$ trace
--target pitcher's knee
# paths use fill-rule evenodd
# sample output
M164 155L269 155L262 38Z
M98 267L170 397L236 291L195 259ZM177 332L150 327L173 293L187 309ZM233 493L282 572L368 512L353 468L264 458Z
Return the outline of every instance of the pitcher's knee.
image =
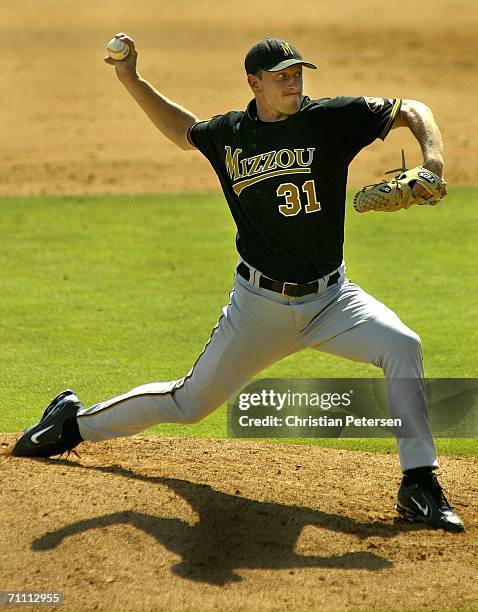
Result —
M202 420L221 405L223 401L216 401L212 398L196 398L193 400L186 401L181 407L181 416L178 422L182 424L193 424Z
M402 327L389 329L383 334L379 343L381 346L383 354L408 354L412 355L421 354L422 350L421 339L414 331L404 326Z
M399 337L397 341L397 348L401 354L406 355L422 357L422 345L420 337L413 330L407 329L407 330L399 334Z
M183 415L183 419L179 422L182 424L194 424L199 422L208 415L203 413L198 411L198 412L187 413Z
M417 376L422 376L422 346L420 337L413 331L405 327L401 329L394 330L387 338L383 351L376 365L383 368L385 374L391 376L415 378Z

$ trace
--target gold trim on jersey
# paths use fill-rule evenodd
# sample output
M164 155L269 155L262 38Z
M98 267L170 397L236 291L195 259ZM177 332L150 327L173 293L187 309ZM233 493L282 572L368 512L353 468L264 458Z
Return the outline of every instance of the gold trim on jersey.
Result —
M251 178L240 181L232 186L237 196L239 196L244 189L266 179L283 175L293 174L300 173L306 173L311 174L311 168L285 168L287 169L278 170L270 172Z
M382 132L379 137L380 139L384 139L388 133L395 119L399 109L401 105L401 99L397 98L394 103L388 120L383 131Z

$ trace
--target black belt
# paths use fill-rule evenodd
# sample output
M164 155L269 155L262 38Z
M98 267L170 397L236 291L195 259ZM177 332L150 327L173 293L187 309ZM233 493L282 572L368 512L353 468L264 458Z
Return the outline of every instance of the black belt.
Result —
M318 292L319 288L319 281L317 280L309 283L301 284L286 282L282 283L282 282L275 281L265 276L261 275L259 281L259 286L266 289L292 297L300 297ZM245 280L250 281L250 269L245 263L241 262L237 267L237 271ZM327 282L327 287L337 283L340 277L340 272L336 272L330 276Z

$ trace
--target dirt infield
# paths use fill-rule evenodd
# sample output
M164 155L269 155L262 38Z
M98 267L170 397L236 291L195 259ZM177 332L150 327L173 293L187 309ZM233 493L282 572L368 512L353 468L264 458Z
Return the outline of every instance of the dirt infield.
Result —
M66 605L58 609L78 612L90 610L121 611L157 610L172 611L239 610L413 610L478 609L477 554L478 518L476 512L478 458L449 457L442 460L441 478L468 527L464 534L450 534L397 520L393 509L399 478L396 456L256 442L140 437L79 446L80 457L67 460L29 460L6 456L6 444L15 438L8 434L0 452L2 537L0 541L2 589L62 591Z
M138 43L140 73L170 97L189 108L202 118L245 106L250 96L243 72L243 56L252 43L268 34L296 41L305 55L318 64L320 70L306 72L306 92L314 98L341 95L371 95L420 99L432 106L446 143L446 177L449 183L477 183L478 119L475 111L478 46L478 3L474 0L434 0L420 8L414 0L401 0L400 7L377 0L303 0L297 7L286 0L223 0L174 0L170 2L110 0L77 3L72 0L20 0L2 5L2 30L3 54L0 101L1 148L0 153L0 195L55 193L104 193L217 190L218 183L207 162L196 152L182 153L159 134L117 82L111 68L102 63L106 41L117 31L128 31ZM380 179L384 170L398 166L401 146L406 146L410 166L420 162L419 147L403 129L391 134L385 146L377 142L352 163L350 181L354 186Z

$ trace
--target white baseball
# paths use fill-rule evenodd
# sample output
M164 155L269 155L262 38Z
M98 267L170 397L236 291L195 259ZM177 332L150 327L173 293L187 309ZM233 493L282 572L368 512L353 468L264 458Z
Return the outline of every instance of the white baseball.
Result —
M114 60L121 60L125 59L128 55L130 51L129 45L122 41L117 38L113 38L107 45L107 51L109 56Z

